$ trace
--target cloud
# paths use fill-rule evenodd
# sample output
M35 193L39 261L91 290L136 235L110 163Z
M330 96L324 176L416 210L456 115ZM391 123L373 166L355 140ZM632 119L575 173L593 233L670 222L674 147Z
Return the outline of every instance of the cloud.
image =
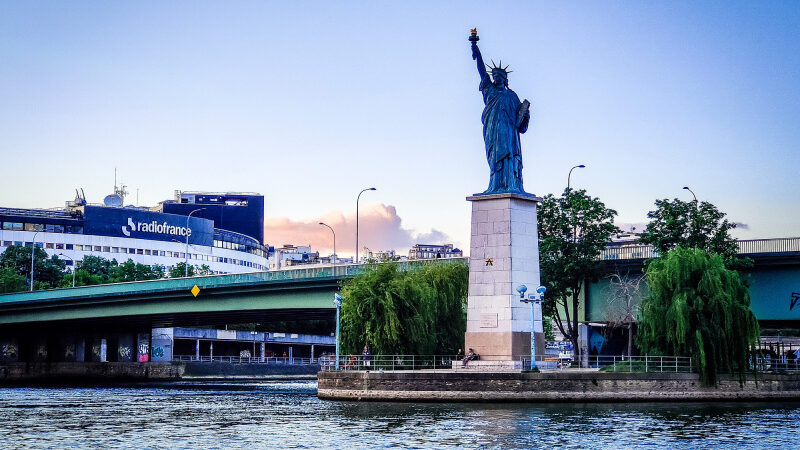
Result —
M741 222L734 222L734 226L735 225L737 229L744 230L748 230L750 229L748 224Z
M271 245L278 247L288 244L297 245L310 245L314 251L319 250L321 254L331 253L333 249L333 237L330 229L318 223L323 222L332 227L336 234L336 250L342 256L354 255L355 245L356 221L355 214L346 215L339 211L330 211L320 217L301 220L295 220L285 217L265 218L265 240ZM433 229L428 232L421 233L402 227L402 221L394 206L375 203L362 206L359 216L359 245L362 250L365 246L373 251L384 250L396 250L399 255L406 255L409 248L418 243L438 244L453 243L452 239L444 232Z

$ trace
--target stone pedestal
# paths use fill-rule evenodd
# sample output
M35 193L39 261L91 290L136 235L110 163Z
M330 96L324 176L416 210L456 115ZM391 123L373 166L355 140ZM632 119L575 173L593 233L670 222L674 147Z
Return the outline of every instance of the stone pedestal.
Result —
M527 286L529 294L535 292L540 283L537 216L537 204L541 199L532 195L508 193L504 194L477 195L466 198L472 205L469 288L465 349L472 348L481 356L481 360L514 360L530 356L531 312L529 304L522 303L516 289L523 284ZM544 353L544 338L541 332L541 323L537 323L537 354L540 358ZM542 317L539 309L537 316Z

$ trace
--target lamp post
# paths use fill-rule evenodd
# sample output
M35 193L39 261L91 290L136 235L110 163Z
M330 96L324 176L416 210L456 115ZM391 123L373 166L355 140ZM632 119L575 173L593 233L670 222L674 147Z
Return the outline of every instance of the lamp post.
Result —
M30 288L31 293L34 289L34 263L35 247L36 237L41 230L39 230L34 233L32 241L31 262Z
M333 251L332 262L334 274L335 275L336 256L336 239L335 232L332 227L323 222L319 222L319 225L322 225L330 229L333 235Z
M681 189L687 190L692 194L695 202L696 202L697 204L698 200L695 194L688 186L685 186Z
M572 171L576 168L585 168L586 166L582 164L581 165L577 165L572 167L569 172L568 177L568 182L567 187L569 191L570 185L570 180Z
M75 285L75 275L76 267L74 259L62 253L57 254L61 256L68 258L72 261L72 286L74 289Z
M201 211L207 208L199 208L191 211L187 217L186 222L186 227L187 231L186 235L185 258L185 277L188 277L188 259L189 237L190 234L189 229L189 220L192 215L196 212Z
M335 293L333 302L336 309L336 322L335 345L335 369L339 371L340 364L339 366L340 356L339 354L340 350L340 311L343 299L338 293Z
M524 303L530 303L531 307L531 361L530 370L534 370L536 367L536 348L535 337L536 327L535 325L536 321L535 306L540 305L544 300L544 294L547 289L543 286L537 287L537 294L530 294L526 300L525 295L527 288L525 285L520 285L517 289L517 291L520 295L520 301Z
M359 202L361 194L367 191L374 191L377 189L374 187L370 187L360 191L357 197L356 221L356 243L355 248L356 250L355 263L358 264L359 258L359 243L358 245L359 239Z

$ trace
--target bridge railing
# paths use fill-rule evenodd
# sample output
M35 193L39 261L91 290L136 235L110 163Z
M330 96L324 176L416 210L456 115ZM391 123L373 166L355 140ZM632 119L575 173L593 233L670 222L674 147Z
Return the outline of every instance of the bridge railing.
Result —
M800 253L800 238L796 237L794 238L784 238L741 240L738 241L738 254L743 255L773 253ZM629 260L654 258L659 256L657 251L650 245L631 244L618 247L607 248L601 252L599 258L603 260Z

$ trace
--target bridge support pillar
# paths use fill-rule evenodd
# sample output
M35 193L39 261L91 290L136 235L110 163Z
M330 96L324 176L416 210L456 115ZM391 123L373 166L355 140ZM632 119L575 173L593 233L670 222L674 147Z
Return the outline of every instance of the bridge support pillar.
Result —
M195 345L195 357L198 361L200 358L200 339L197 339Z
M99 339L94 339L92 345L92 350L91 361L96 362L108 362L107 353L107 339L103 338Z
M261 342L260 345L260 362L263 362L265 357L265 342Z
M209 351L209 355L211 359L212 361L213 359L213 355L214 341L210 341Z
M116 358L118 362L130 362L134 360L134 351L135 353L133 336L128 333L119 334L118 341Z
M289 346L289 353L288 351L289 356L289 360L290 364L293 364L293 347L291 346Z
M310 358L310 362L313 363L314 363L314 353L315 347L313 343L311 346Z

